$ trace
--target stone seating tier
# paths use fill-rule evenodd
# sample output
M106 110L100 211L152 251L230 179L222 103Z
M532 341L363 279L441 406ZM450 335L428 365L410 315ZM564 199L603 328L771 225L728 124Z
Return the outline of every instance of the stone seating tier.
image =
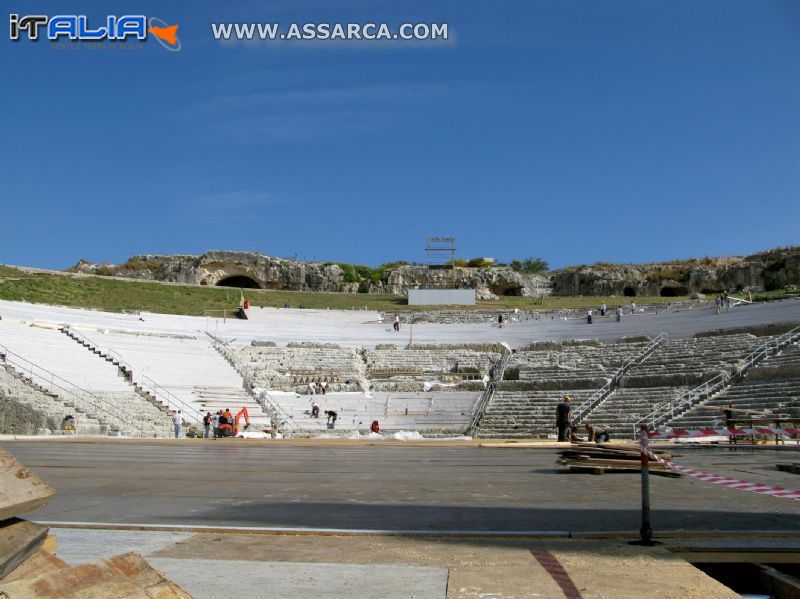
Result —
M590 389L571 390L567 389L558 389L554 390L496 391L480 423L478 436L486 438L513 438L546 437L555 435L555 412L557 404L561 402L565 394L573 397L573 407L576 408L594 394L596 390Z
M100 424L98 420L89 416L84 412L65 405L59 398L35 389L19 380L4 368L0 368L0 402L5 398L12 399L30 408L41 415L44 425L40 430L30 431L30 434L63 434L62 426L63 418L67 415L72 415L75 420L77 434L98 435L107 433L108 427Z
M381 378L391 377L393 371L399 376L422 379L427 379L432 375L441 375L445 373L460 374L464 377L480 378L487 374L500 357L500 353L468 350L412 350L391 351L369 350L364 352L367 373L370 378L376 377Z
M733 385L727 390L701 405L696 406L668 423L668 426L686 428L711 427L724 424L724 415L722 411L725 407L732 406L734 410L753 410L794 417L800 417L800 378L790 380L780 381L746 381Z
M648 343L642 342L605 345L584 345L564 346L557 350L524 350L515 352L509 359L507 370L518 371L520 380L528 380L542 378L611 376L628 360L638 355Z
M627 388L618 388L586 418L584 423L594 423L608 428L616 438L632 438L634 427L641 418L652 412L656 406L678 398L689 389L689 387L673 386L663 387Z
M461 434L471 421L473 411L481 394L473 392L435 393L376 393L372 396L365 396L360 393L333 393L312 395L281 392L269 394L273 401L277 402L302 430L321 431L326 429L325 410L337 411L336 430L368 430L373 420L378 420L382 430L443 430ZM311 410L313 402L320 406L320 418L311 418Z

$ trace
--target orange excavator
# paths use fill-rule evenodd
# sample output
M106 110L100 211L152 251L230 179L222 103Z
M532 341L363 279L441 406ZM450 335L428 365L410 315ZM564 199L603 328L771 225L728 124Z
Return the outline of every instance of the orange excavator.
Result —
M236 414L235 418L226 417L224 422L219 424L217 431L217 437L234 437L238 435L239 431L239 424L243 415L246 424L242 430L247 430L250 426L249 414L246 407L244 407ZM230 412L226 412L227 413L230 417Z

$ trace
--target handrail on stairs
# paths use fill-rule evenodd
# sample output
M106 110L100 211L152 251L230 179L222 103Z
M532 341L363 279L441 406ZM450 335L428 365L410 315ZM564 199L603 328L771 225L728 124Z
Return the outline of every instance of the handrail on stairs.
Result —
M182 410L182 414L199 426L202 421L202 415L199 411L176 396L147 376L141 376L138 385L149 392L168 409L173 409L173 405ZM116 360L119 368L128 373L132 384L138 384L134 381L133 368L117 351L110 348L104 350L93 340L68 324L61 327L69 336L86 344L90 347Z
M503 353L492 368L494 380L487 382L486 386L482 394L473 407L471 420L467 430L467 435L474 436L476 432L484 413L496 390L496 381L502 380L504 372L512 353L510 350Z
M75 328L68 324L64 324L61 328L66 334L81 342L84 342L92 348L99 351L104 352L118 362L121 367L129 372L132 372L132 368L130 364L123 359L116 351L110 348L103 349L93 340Z
M281 418L283 418L283 424L287 425L292 429L296 431L300 428L288 412L269 394L268 390L261 388L259 392L255 392L257 388L241 362L233 353L224 341L207 331L205 332L213 341L213 346L231 365L239 374L242 378L244 382L244 386L248 393L264 408L267 409L262 403L266 404Z
M577 425L581 420L587 416L607 398L616 388L621 380L630 369L642 363L660 344L668 339L667 333L662 332L654 338L635 356L624 361L620 368L616 371L609 382L599 389L576 409L573 421L573 425Z
M149 377L143 375L139 380L139 385L145 390L151 393L162 403L169 409L181 409L183 415L193 420L196 425L200 425L203 418L202 412L192 405L181 399Z
M73 400L82 403L88 403L95 410L117 419L134 430L138 430L143 438L145 433L144 423L135 424L136 416L106 400L46 369L1 345L0 346L0 359L22 375L29 374L31 382L46 388L55 395L65 394ZM150 427L154 433L158 433L151 423Z
M638 434L638 431L642 424L647 424L653 431L658 426L675 418L690 409L698 402L706 399L728 385L731 380L739 378L748 370L765 359L777 353L786 345L800 339L800 326L799 326L770 340L756 348L738 362L733 369L732 373L723 372L680 395L673 400L659 404L648 414L638 420L634 426L634 434Z

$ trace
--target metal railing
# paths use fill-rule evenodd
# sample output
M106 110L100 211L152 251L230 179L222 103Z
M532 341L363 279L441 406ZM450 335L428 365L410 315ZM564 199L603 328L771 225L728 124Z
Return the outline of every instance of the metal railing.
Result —
M132 376L133 370L132 366L122 358L122 357L118 352L114 350L109 348L107 351L107 355L113 360L117 363L118 367L127 372Z
M685 392L673 400L657 405L653 411L637 421L633 429L634 434L638 434L641 425L646 423L651 430L655 430L657 426L678 416L689 409L698 402L708 398L726 386L731 377L726 373L721 373L707 381Z
M90 349L99 351L103 354L115 360L122 369L132 373L132 368L117 352L112 349L101 349L96 342L68 324L62 325L62 330L69 336L79 342L85 343Z
M495 366L494 373L494 380L499 381L503 380L504 373L508 363L512 354L510 351L508 351L503 353L503 354L497 362Z
M735 373L740 374L762 360L780 351L783 347L800 339L800 326L778 336L774 339L769 341L753 351L740 361L735 368Z
M158 401L168 409L174 410L181 409L183 416L191 420L194 424L199 426L202 421L202 414L195 408L182 400L148 377L142 376L137 384L134 379L132 366L117 352L111 348L102 349L90 338L68 325L64 325L62 329L66 334L77 341L87 345L89 349L101 352L101 356L106 356L114 360L118 368L127 374L130 384L137 386L150 393Z
M467 430L467 436L475 436L475 434L485 411L495 392L496 386L494 382L489 382L483 393L477 402L475 406L470 424Z
M266 389L261 388L259 393L255 392L255 385L252 379L247 372L244 366L225 343L219 338L207 331L206 333L213 341L212 346L239 374L243 380L245 389L267 413L273 412L279 420L279 424L287 425L294 431L301 429L291 416L269 393Z
M584 418L601 404L616 388L621 380L629 370L643 362L660 344L668 339L668 335L662 332L653 339L635 356L624 361L620 368L616 371L609 382L595 392L595 393L576 409L572 424L576 425Z
M290 415L269 393L266 389L260 388L260 394L253 391L249 391L253 397L266 413L274 413L278 419L278 425L282 426L286 425L294 432L300 430L299 426Z
M493 375L493 380L488 382L482 394L473 407L471 421L465 432L470 436L474 436L477 430L484 413L495 392L496 388L495 381L502 380L506 367L512 354L512 351L506 351L500 357L495 364L492 370Z
M141 437L145 436L146 425L140 420L137 425L137 416L121 409L116 405L109 401L97 396L52 372L9 350L5 346L0 346L0 360L12 368L31 383L58 397L63 401L68 400L77 408L86 411L85 407L89 406L95 413L86 415L101 420L105 420L108 425L118 424L108 420L109 416L134 430L138 430ZM157 435L157 430L150 423L148 431Z
M765 343L754 350L737 363L732 373L724 372L693 388L673 400L657 405L652 412L638 420L634 426L634 434L637 434L642 424L647 424L653 431L658 426L679 416L687 411L700 402L707 399L729 385L731 381L739 378L748 370L765 359L775 354L786 345L800 339L800 326L799 326Z
M146 376L142 376L139 380L138 385L145 391L151 394L161 403L170 410L182 410L182 416L192 420L195 425L200 425L204 415L192 405L179 398L162 386Z

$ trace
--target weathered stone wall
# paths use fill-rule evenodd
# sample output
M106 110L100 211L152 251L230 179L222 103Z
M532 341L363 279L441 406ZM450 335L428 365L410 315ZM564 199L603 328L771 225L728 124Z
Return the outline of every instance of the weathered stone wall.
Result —
M800 248L790 248L783 250L776 250L743 258L730 258L714 260L701 260L643 265L598 265L569 268L551 272L552 294L562 296L677 296L700 293L711 294L725 290L755 288L782 288L788 285L800 285Z
M25 404L0 394L0 434L6 434L27 435L46 434L59 429L61 424L60 420L54 416L43 413Z
M358 287L356 283L347 284L343 280L343 269L337 265L287 260L248 252L211 251L199 256L183 255L166 256L162 255L148 255L134 256L124 265L112 265L113 274L130 278L215 286L232 277L244 277L253 281L257 288L302 291L311 290L315 291L356 292ZM99 268L94 265L79 265L79 270L92 272Z
M251 287L280 290L355 293L361 289L373 293L404 294L410 289L422 286L437 287L467 287L476 289L478 299L495 299L499 295L538 297L549 294L550 282L545 276L521 274L506 267L480 268L458 268L450 270L431 270L423 266L402 266L388 271L383 281L361 283L346 280L344 269L337 264L294 261L248 252L211 251L199 256L185 255L142 255L133 257L123 265L95 264L81 262L74 268L81 272L113 275L139 279L214 286L224 284L235 287Z
M505 295L532 297L544 297L553 294L561 296L682 296L701 293L710 294L732 289L763 288L771 289L800 284L800 248L787 248L740 258L689 260L680 262L638 265L599 264L561 269L542 275L522 274L505 266L432 270L420 265L399 266L381 273L381 280L369 280L354 275L336 264L287 260L250 252L211 251L201 255L136 255L123 265L93 264L82 261L74 268L81 272L121 276L131 278L213 286L222 284L233 287L250 287L281 290L354 293L359 291L402 295L415 288L473 288L479 300L492 300Z
M426 286L433 288L474 288L477 292L477 299L482 300L494 299L499 296L507 295L529 297L542 297L550 294L550 282L546 276L519 273L507 267L475 268L459 267L452 269L431 270L424 266L414 266L408 265L391 270L386 282L374 283L370 288L370 293L405 294L408 289Z

